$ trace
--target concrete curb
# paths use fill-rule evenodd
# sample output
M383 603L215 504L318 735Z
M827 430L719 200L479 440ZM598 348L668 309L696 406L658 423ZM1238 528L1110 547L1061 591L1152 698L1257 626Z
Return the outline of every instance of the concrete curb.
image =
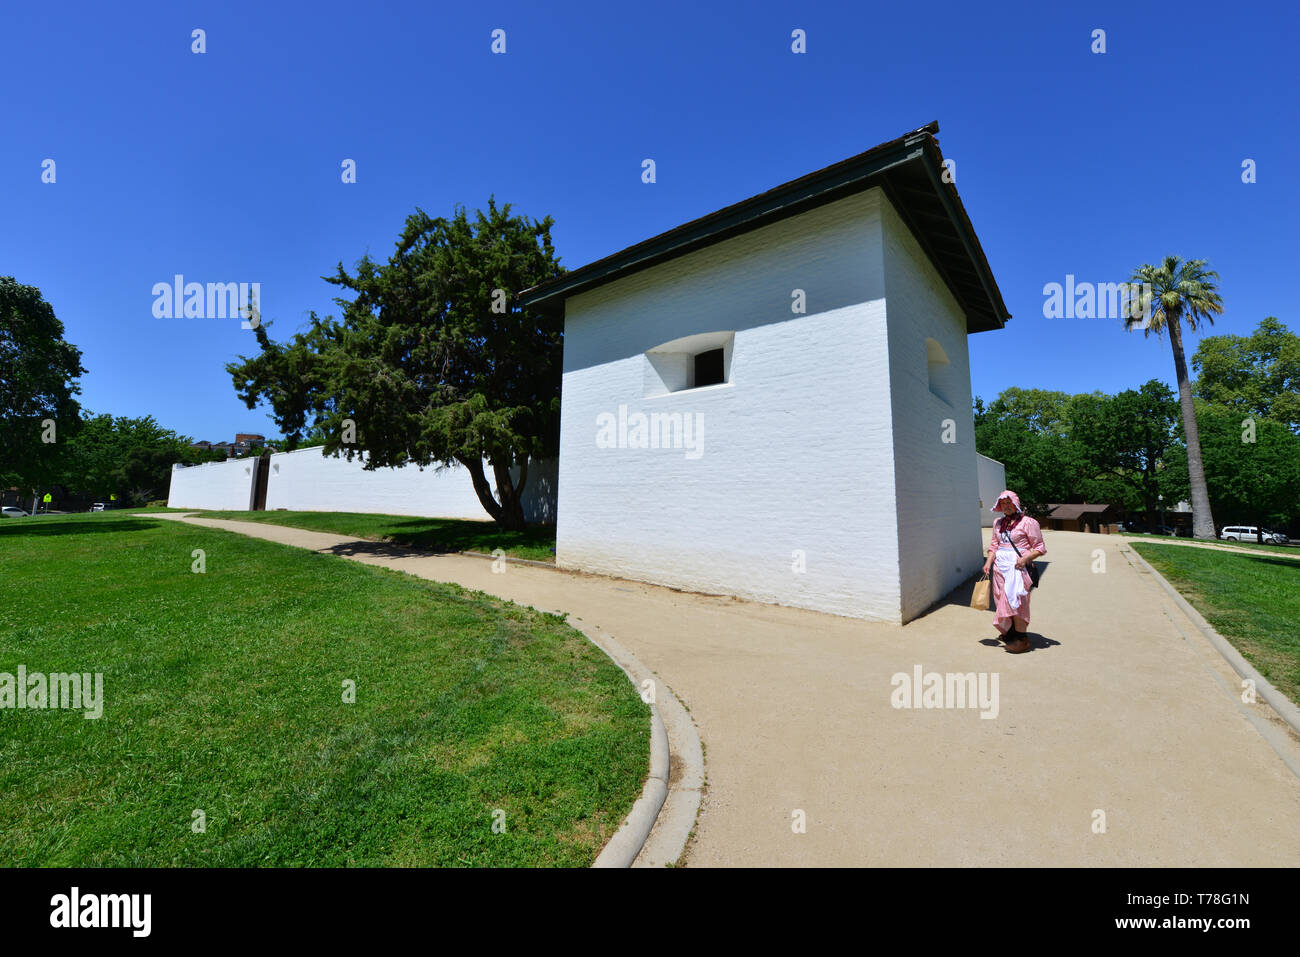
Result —
M662 718L656 705L650 704L650 721L651 725L649 771L641 794L617 831L601 851L592 866L596 868L629 868L644 845L667 798L671 760L667 734ZM620 661L615 652L590 631L573 622L567 622L610 658L626 675L639 695L641 691L641 683L630 665Z
M1240 676L1253 682L1257 693L1293 730L1300 734L1300 708L1272 685L1225 639L1215 630L1193 606L1152 566L1129 544L1127 551L1160 585L1170 596L1178 607Z
M684 707L674 694L633 655L610 635L570 620L570 624L610 657L628 676L639 693L647 680L653 684L655 702L651 706L651 747L649 775L640 797L618 830L598 856L592 867L605 868L675 864L681 857L694 826L701 799L704 778L702 750L697 733ZM675 783L671 777L675 760L681 773ZM669 719L666 724L663 716L666 709Z

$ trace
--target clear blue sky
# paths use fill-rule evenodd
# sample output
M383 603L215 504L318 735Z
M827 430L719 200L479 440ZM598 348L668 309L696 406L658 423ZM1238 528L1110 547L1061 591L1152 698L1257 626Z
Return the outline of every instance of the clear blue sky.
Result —
M1045 282L1116 280L1167 253L1204 258L1220 273L1226 312L1213 331L1245 334L1270 313L1300 331L1296 276L1300 247L1298 10L1294 4L1130 3L904 4L730 3L128 3L5 4L0 30L0 272L41 288L84 356L83 405L96 412L156 416L167 428L212 441L276 429L262 411L244 409L222 367L257 346L237 320L154 319L151 287L181 272L188 280L261 282L263 314L279 339L302 327L307 311L337 312L323 275L366 254L388 256L406 215L418 205L435 215L485 205L490 193L530 216L554 215L557 248L570 269L938 119L942 147L1013 317L1005 330L971 337L974 393L989 399L1007 385L1108 393L1174 374L1167 341L1124 333L1118 321L1043 319ZM358 161L358 183L340 183L342 159ZM507 54L490 53L492 29L506 29ZM808 53L790 53L792 29L807 31ZM640 182L643 158L656 159L658 183ZM207 53L191 54L192 29L206 30ZM1256 160L1258 183L1241 183L1241 162ZM57 161L57 183L41 183L43 159ZM1106 30L1106 54L1089 51L1095 28ZM1022 359L1013 379L1002 358L1012 348Z

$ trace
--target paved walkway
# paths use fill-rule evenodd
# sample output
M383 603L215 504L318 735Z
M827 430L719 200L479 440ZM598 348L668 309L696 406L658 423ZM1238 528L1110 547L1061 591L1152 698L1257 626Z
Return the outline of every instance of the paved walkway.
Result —
M266 524L190 519L198 524L333 553L570 614L611 634L659 675L692 711L706 749L707 790L686 865L1051 866L1300 866L1300 782L1243 714L1248 707L1277 724L1268 706L1239 703L1239 680L1147 574L1128 563L1119 537L1050 531L1043 587L1033 596L1032 652L1008 656L992 638L991 614L966 608L963 593L902 628L520 564L494 575L489 561L459 555L417 555L393 546ZM1000 707L995 719L982 719L977 709L895 709L891 675L913 673L914 665L926 672L997 673ZM806 814L806 834L791 830L794 811ZM1105 556L1105 573L1093 573L1096 548ZM1102 811L1106 833L1093 833Z

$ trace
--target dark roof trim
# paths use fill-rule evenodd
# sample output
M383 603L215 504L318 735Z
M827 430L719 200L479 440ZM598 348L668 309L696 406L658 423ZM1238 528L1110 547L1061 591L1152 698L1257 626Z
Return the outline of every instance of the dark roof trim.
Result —
M1048 504L1048 517L1054 519L1070 520L1079 518L1084 515L1101 514L1115 509L1109 504L1086 503L1084 504Z
M568 297L720 241L880 185L936 267L967 316L969 332L1001 328L1010 317L978 239L953 184L942 182L943 159L934 136L939 124L932 123L858 155L692 221L517 294L521 305L545 309L559 309Z

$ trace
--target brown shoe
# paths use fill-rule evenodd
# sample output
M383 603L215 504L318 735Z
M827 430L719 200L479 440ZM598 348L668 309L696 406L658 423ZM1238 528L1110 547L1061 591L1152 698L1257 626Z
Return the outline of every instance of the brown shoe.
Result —
M1026 635L1021 634L1012 640L1007 642L1004 648L1005 652L1016 654L1023 653L1029 650L1030 643Z

